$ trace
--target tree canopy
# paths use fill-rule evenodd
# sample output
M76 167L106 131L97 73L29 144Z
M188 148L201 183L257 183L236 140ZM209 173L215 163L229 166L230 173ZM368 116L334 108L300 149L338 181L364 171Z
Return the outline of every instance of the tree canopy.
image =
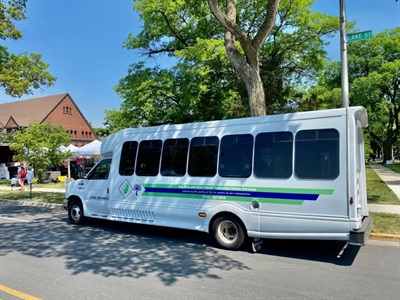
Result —
M392 159L392 148L399 139L400 129L400 51L400 26L391 30L387 30L377 34L368 40L348 44L350 106L360 105L367 108L369 118L368 139L375 143L384 150L384 161ZM340 107L341 102L340 85L340 62L334 62L327 64L318 86L313 86L300 105L300 109L319 109Z
M55 78L47 71L48 65L41 60L41 54L29 53L26 52L18 54L10 53L7 47L0 45L0 86L4 89L5 93L11 96L19 97L25 94L32 93L32 89L36 89L42 86L49 86L53 85ZM0 0L0 39L5 40L10 39L17 40L22 38L22 33L15 27L15 22L28 18L25 11L27 0Z
M212 16L208 7L204 1L185 0L187 1L135 0L135 6L143 22L143 28L141 32L129 35L125 42L125 47L139 51L143 56L143 62L131 65L125 78L121 79L115 89L124 100L120 110L111 110L106 112L106 123L114 130L130 126L136 127L167 123L178 123L250 116L248 92L245 85L231 64L224 45L225 30ZM326 53L323 49L325 43L322 37L329 36L339 29L337 18L310 11L313 1L297 0L293 1L282 0L276 20L269 36L262 45L259 58L261 63L260 75L265 88L265 111L270 114L289 110L293 95L304 81L312 81L321 70ZM256 35L257 29L263 24L267 11L265 1L237 1L238 12L241 28L249 37ZM145 62L149 57L155 62L173 58L176 63L172 68L148 67ZM242 51L239 44L238 51Z
M18 153L13 158L14 161L22 161L34 167L40 179L43 172L52 166L59 166L62 160L69 157L72 154L68 152L60 152L59 147L68 143L70 139L70 136L62 126L54 126L48 123L39 123L35 121L22 131L17 132L9 138L9 145L10 149L14 150Z

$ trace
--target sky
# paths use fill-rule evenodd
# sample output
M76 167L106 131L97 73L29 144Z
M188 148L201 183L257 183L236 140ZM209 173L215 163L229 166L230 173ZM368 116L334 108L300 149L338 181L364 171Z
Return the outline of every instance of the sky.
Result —
M123 49L123 42L129 33L138 34L141 29L141 22L131 0L28 0L27 9L28 19L17 22L17 28L23 33L23 39L16 41L0 41L13 53L29 52L42 54L42 60L51 65L47 68L51 74L57 78L54 86L42 88L34 91L32 95L26 95L20 98L14 98L7 95L0 88L0 103L3 103L68 92L87 120L95 127L104 127L105 110L118 109L123 101L112 88L117 85L119 80L126 76L129 66L144 59L137 51ZM345 4L347 21L356 21L356 28L360 31L372 30L373 34L400 26L400 1L390 0L346 0ZM339 16L339 0L316 0L313 9L322 13ZM339 37L330 40L330 44L326 49L331 60L340 60L340 54ZM163 61L152 62L163 66Z

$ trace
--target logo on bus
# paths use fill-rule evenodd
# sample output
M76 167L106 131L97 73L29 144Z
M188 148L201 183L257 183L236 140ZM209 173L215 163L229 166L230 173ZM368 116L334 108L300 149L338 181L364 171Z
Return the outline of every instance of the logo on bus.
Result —
M138 181L136 180L134 184L132 185L127 181L129 180L126 180L120 185L119 190L124 199L128 198L128 197L131 193L135 199L137 199L144 193L145 189L143 185Z

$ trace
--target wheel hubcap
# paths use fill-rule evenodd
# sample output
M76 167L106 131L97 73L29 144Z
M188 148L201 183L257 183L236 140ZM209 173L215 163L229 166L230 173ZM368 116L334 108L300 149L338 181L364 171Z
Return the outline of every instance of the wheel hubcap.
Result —
M71 210L71 216L73 220L78 221L80 219L81 215L81 211L79 206L78 205L74 205Z
M233 222L229 221L222 221L218 228L218 234L221 239L226 243L232 243L236 240L237 236L237 228L235 224Z

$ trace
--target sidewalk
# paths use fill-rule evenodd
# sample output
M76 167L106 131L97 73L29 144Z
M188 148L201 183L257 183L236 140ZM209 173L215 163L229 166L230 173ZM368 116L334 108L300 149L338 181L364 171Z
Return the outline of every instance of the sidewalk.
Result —
M35 191L38 192L38 191L43 192L52 192L65 193L67 189L63 188L38 188L34 186L33 185L32 191L35 192ZM11 191L11 188L8 186L0 185L0 190ZM30 192L29 185L25 185L25 192ZM18 187L13 190L18 191L20 190L20 189L19 185Z

